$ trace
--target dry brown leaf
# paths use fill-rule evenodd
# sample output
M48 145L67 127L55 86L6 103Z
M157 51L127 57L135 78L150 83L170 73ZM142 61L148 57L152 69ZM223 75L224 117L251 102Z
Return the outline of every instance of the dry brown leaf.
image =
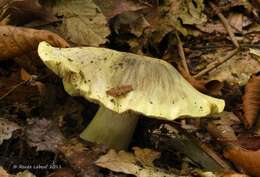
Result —
M29 171L27 170L25 170L25 171L17 173L18 174L9 176L10 177L37 177Z
M37 30L29 28L17 27L5 25L4 26L0 26L0 49L1 51L0 56L0 60L19 56L27 53L37 49L38 45L39 42L43 41L47 41L53 45L55 46L62 47L68 47L69 45L66 41L56 34L45 30Z
M99 7L102 11L105 16L109 19L110 19L116 16L117 15L127 11L135 11L139 10L143 8L145 8L146 7L135 2L127 0L109 0L103 1L105 0L94 0L94 1Z
M184 78L195 88L201 92L214 96L219 96L223 93L221 93L221 89L222 89L224 85L223 82L221 82L217 80L213 80L209 81L196 79L187 73L184 69L184 68L179 65L178 64L178 69Z
M249 50L250 54L254 54L252 55L256 56L257 60L258 58L260 62L260 49L256 49L250 48Z
M39 0L2 0L0 3L0 23L12 25L21 25L37 19L46 19L50 18L50 13L43 7L41 5L38 1Z
M94 150L86 148L83 144L80 143L75 141L76 142L71 142L67 143L60 147L60 151L65 157L68 162L75 172L77 172L77 176L83 176L87 177L98 176L98 168L99 167L95 166L94 162L98 157L100 152L98 152Z
M231 173L233 172L227 173L224 172L221 177L250 177L248 175L244 174L236 173L235 172Z
M196 29L197 28L203 32L210 33L216 32L217 33L226 34L228 33L224 26L222 22L218 21L214 22L208 22L204 24L196 25ZM228 18L228 20L232 28L231 29L232 32L234 33L238 31L238 32L242 32L243 25L246 25L244 21L246 20L244 16L242 14L238 13L232 13Z
M3 142L3 141L11 138L14 131L20 129L21 129L21 127L15 123L3 118L0 118L0 146Z
M74 177L76 176L75 172L71 169L67 168L61 168L63 169L54 170L56 171L52 173L47 176L48 177Z
M201 177L249 177L248 175L244 174L237 173L232 171L228 172L230 171L226 172L225 171L223 172L217 172L207 171L203 171L199 169L197 170L193 171Z
M232 161L235 165L241 168L248 174L253 176L260 177L260 150L254 151L244 149L238 146L232 146L227 148L226 148L224 152L224 156L228 159Z
M32 77L27 71L22 68L21 71L21 80L26 81L32 80Z
M242 52L238 53L230 59L221 65L209 72L209 76L206 78L209 80L214 80L225 81L231 84L237 83L242 86L246 84L250 78L250 76L254 73L258 71L260 71L260 65L259 61L250 55L248 51L244 51L246 52ZM217 60L221 60L225 57L227 53L227 49L223 48L218 49L215 53L205 54L201 55L201 59L207 61L207 63L211 63ZM245 67L240 67L242 66L247 66Z
M219 114L212 116L215 118L208 123L207 128L208 132L218 141L225 144L230 142L233 141L237 141L237 138L234 130L232 127L232 126L241 124L240 123L240 121L238 117L231 112L223 112Z
M45 93L41 92L39 93L40 90L37 85L31 84L25 84L25 80L24 82L21 78L20 68L17 68L17 69L13 67L13 72L8 75L8 77L0 75L0 82L3 83L5 83L1 86L0 93L0 97L2 97L6 103L20 103L18 104L25 103L29 103L32 99L32 98L36 101L36 99L34 98L39 98L37 99L39 102L38 101L37 103L39 103L42 101L41 96ZM35 106L36 104L36 103L35 101L34 104Z
M29 74L26 70L22 68L21 71L21 80L26 81L31 81L30 84L32 86L36 86L38 90L38 91L40 94L42 96L46 94L46 88L45 84L41 83L43 82L33 80L34 76Z
M153 165L153 161L158 158L160 157L160 153L154 151L150 149L145 149L137 148L138 147L134 148L134 154L128 152L122 151L117 152L114 150L110 150L107 154L102 156L96 161L96 165L105 168L107 168L113 171L118 172L122 172L126 174L130 174L134 175L138 177L173 177L177 176L174 174L170 174L161 169L157 168Z
M116 33L129 33L133 34L137 37L141 37L146 29L151 26L150 25L149 23L146 19L143 14L142 14L138 11L133 12L132 11L128 12L125 12L119 15L114 18L112 24L113 28Z
M27 170L26 170L22 172L20 172L15 175L8 174L6 170L1 167L0 168L0 177L36 177L36 176L32 174L32 173Z
M243 97L243 104L244 118L243 120L246 128L251 128L253 125L256 119L258 114L260 111L260 75L254 75L248 82L245 88L245 93Z
M231 13L229 17L228 16L228 20L231 26L232 27L239 32L242 32L243 24L243 14L239 13Z
M29 124L26 128L26 140L29 145L33 147L36 147L38 151L46 150L48 151L57 152L59 146L63 144L65 139L60 131L54 121L52 121L44 119L38 120L40 119L32 119L34 120L29 120Z
M28 73L33 74L37 74L41 73L41 68L44 68L44 65L39 58L36 50L29 52L24 55L20 56L14 58L14 61L20 66L25 69Z
M238 144L242 147L248 150L256 150L260 149L260 136L255 136L250 135L246 136L239 136L237 141L234 142Z
M0 168L0 176L3 177L9 177L9 175L1 166Z

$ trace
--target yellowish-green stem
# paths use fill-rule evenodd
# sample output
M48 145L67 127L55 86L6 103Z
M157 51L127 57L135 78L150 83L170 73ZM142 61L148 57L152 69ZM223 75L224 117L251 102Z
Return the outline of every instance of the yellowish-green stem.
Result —
M101 144L105 144L109 146L110 148L121 149L127 149L128 146L130 142L136 126L138 119L138 115L134 113L128 112L124 112L126 113L119 114L108 109L102 106L101 106L95 116L86 129L82 132L80 136L82 139Z

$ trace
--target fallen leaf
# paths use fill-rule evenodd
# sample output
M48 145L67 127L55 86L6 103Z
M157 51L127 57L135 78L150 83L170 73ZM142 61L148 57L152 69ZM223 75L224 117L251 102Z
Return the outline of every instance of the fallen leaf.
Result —
M128 32L135 35L137 37L141 37L143 34L144 30L150 26L149 22L146 19L140 12L135 12L129 11L131 12L125 12L115 17L112 24L114 31L119 34L120 33L126 33Z
M9 177L37 177L29 171L27 170L25 170L25 171L17 173L16 175L12 175Z
M157 151L155 151L151 149L142 149L138 147L133 147L134 152L134 156L135 155L137 160L143 164L149 166L153 166L153 161L159 158L160 158L161 153Z
M38 43L42 41L46 41L46 40L53 44L53 45L61 47L67 47L69 46L67 42L56 34L45 30L38 30L27 28L4 25L5 26L0 26L0 49L1 51L0 56L0 60L1 60L18 56L22 55L37 49L38 45Z
M24 81L28 81L32 80L33 76L32 78L32 74L31 76L27 71L22 68L21 71L21 79Z
M231 146L227 148L226 148L224 152L224 156L228 159L232 161L235 165L243 169L247 174L258 177L260 176L260 150L253 151L251 150L244 149L238 146Z
M32 52L28 52L25 54L14 58L14 61L20 66L25 69L28 73L38 75L43 72L42 71L41 68L43 68L43 64L39 58L36 51L30 51Z
M239 118L235 116L232 112L223 112L219 114L217 114L214 116L213 116L215 119L208 122L207 129L210 134L218 141L225 144L233 141L237 141L237 137L233 128L231 127L234 125L239 125L240 123L240 122Z
M203 13L204 7L204 5L203 0L188 1L172 0L171 3L171 7L166 19L171 21L165 22L174 27L180 32L184 35L188 35L189 33L189 31L181 24L188 25L198 25L203 23L206 22L207 18L205 14Z
M2 22L9 25L21 25L37 19L45 19L50 18L48 11L37 1L39 0L2 0L0 3L0 22Z
M14 131L22 128L17 124L6 119L2 118L0 118L0 146L3 142L3 141L11 138Z
M202 24L200 24L196 25L196 29L197 28L203 32L210 33L216 32L217 33L226 34L228 33L223 24L221 21L215 21L213 22L209 22ZM232 28L231 29L232 32L234 33L238 32L242 32L243 26L245 22L244 21L246 20L243 15L244 14L236 13L231 13L227 20L230 24Z
M230 1L221 1L218 5L219 9L222 11L226 10L227 11L234 7L241 6L248 10L248 12L252 11L252 6L249 1L243 0L232 0Z
M25 105L27 105L33 102L34 106L30 106L30 110L31 109L38 104L41 104L41 101L43 101L45 93L43 88L45 87L41 84L42 88L39 88L40 84L36 84L40 81L33 82L29 82L21 79L21 68L18 68L12 67L12 71L8 77L2 76L0 74L0 82L4 83L1 87L0 91L0 95L1 99L5 101L5 103L16 103L21 104L25 103Z
M249 177L248 175L244 174L242 174L234 172L215 172L207 171L203 171L199 169L197 171L197 169L193 172L196 172L194 173L201 177Z
M63 169L54 170L56 171L52 173L47 176L48 177L74 177L76 176L75 172L71 169L67 168L61 168Z
M36 176L32 174L32 173L27 170L23 172L20 172L15 175L8 174L1 166L0 169L0 176L3 177L36 177Z
M182 154L183 154L190 159L196 164L197 164L201 167L206 170L213 171L217 171L228 170L232 169L228 163L224 160L222 159L220 154L216 152L213 148L208 145L207 144L200 141L196 138L192 136L188 136L188 134L184 134L182 133L177 129L171 125L165 124L161 124L161 126L160 127L153 130L149 130L151 133L149 137L150 138L150 142L156 146L161 151L168 151L170 150L174 152L176 151Z
M237 31L240 32L242 32L243 26L243 14L239 13L231 13L229 17L228 18L229 23L231 26L232 27Z
M250 48L250 52L249 50L250 54L252 54L258 57L258 58L260 62L260 50L258 49L254 49Z
M201 92L214 96L219 96L223 93L221 93L221 89L222 89L224 85L223 82L221 82L217 80L213 80L209 81L200 79L196 79L189 74L184 70L184 68L179 65L178 64L178 69L184 78L195 88Z
M243 148L249 150L256 150L260 149L260 136L254 136L251 135L247 136L239 136L237 141L233 142L237 144L238 144Z
M113 18L113 17L127 11L136 11L144 8L146 7L142 5L137 3L130 0L105 0L107 1L101 0L94 0L94 1L97 5L102 11L105 16L109 19Z
M10 177L8 173L1 167L0 168L0 176L3 177Z
M214 80L225 81L231 84L237 83L242 86L246 84L250 78L252 74L258 71L260 71L260 64L258 60L257 60L253 57L247 51L245 52L241 52L237 54L227 61L213 70L209 72L209 76L206 78L209 80ZM214 61L221 59L225 56L227 52L221 49L219 49L216 53L212 54L207 54L203 55L201 59L204 59L210 63ZM242 66L248 66L246 67L240 67Z
M110 150L107 154L102 156L95 162L97 166L104 168L108 168L110 170L117 172L121 172L134 175L138 177L173 177L178 175L168 173L163 170L158 168L154 166L152 162L156 159L159 158L160 154L159 152L156 152L150 149L146 149L134 148L134 154L128 152L122 151L117 152L114 150Z
M69 41L78 45L83 45L98 46L105 43L107 40L106 38L110 33L105 16L102 13L98 6L95 5L92 0L69 0L65 1L61 1L53 6L53 13L57 16L62 17L62 24L58 28L61 34Z
M39 81L35 81L34 78L37 76L30 75L27 71L22 68L21 71L21 79L24 81L30 81L30 85L32 86L36 86L41 96L44 96L46 93L46 88L44 83L43 85L43 83Z
M65 139L56 125L53 121L45 119L30 119L29 122L25 132L26 140L29 145L37 148L37 151L41 151L45 150L48 151L57 152L57 151L64 142Z
M98 176L98 169L95 165L94 163L97 159L99 155L100 152L96 151L95 150L86 148L84 145L76 141L71 141L59 147L60 152L64 155L66 159L75 172L77 172L77 176L85 176L87 177Z
M117 27L118 24L122 24L130 22L129 28L125 27L125 31L127 31L139 37L141 36L141 32L145 31L142 36L144 39L149 38L149 44L151 43L155 44L159 44L164 37L171 32L178 31L184 36L188 35L192 35L196 36L200 34L198 30L190 28L189 26L194 25L203 24L207 20L206 16L203 12L204 8L203 0L188 1L176 0L166 1L163 5L156 7L149 7L142 9L139 11L135 11L125 12L116 17L114 24L115 23ZM129 44L133 48L133 44ZM117 17L121 16L121 18L117 18ZM138 18L135 16L139 16Z
M244 123L246 128L250 128L254 125L254 121L255 122L259 112L260 112L260 75L253 75L251 79L248 82L245 88L245 93L243 97L243 105L244 117L243 121Z

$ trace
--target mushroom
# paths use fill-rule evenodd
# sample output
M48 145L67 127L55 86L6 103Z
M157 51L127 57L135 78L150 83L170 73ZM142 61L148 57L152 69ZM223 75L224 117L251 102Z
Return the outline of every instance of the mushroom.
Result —
M139 113L148 117L167 120L170 121L182 117L203 117L213 113L218 113L223 111L225 104L223 100L204 95L192 87L178 72L173 66L163 60L124 52L119 52L111 49L91 47L57 48L50 46L46 41L39 44L38 52L41 59L53 72L63 79L63 84L66 91L73 96L82 96L88 100L99 104L100 108L88 127L81 133L80 137L87 140L106 144L113 148L119 149L126 148L130 141L136 125Z

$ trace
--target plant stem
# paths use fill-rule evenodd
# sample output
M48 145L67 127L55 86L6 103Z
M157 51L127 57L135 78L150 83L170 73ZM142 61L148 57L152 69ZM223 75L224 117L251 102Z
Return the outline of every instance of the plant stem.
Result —
M138 115L131 112L127 112L120 114L119 114L108 109L101 105L98 111L93 119L86 129L81 133L80 137L85 140L102 144L105 144L112 148L119 149L127 149L128 146L130 142L136 126L138 119Z

